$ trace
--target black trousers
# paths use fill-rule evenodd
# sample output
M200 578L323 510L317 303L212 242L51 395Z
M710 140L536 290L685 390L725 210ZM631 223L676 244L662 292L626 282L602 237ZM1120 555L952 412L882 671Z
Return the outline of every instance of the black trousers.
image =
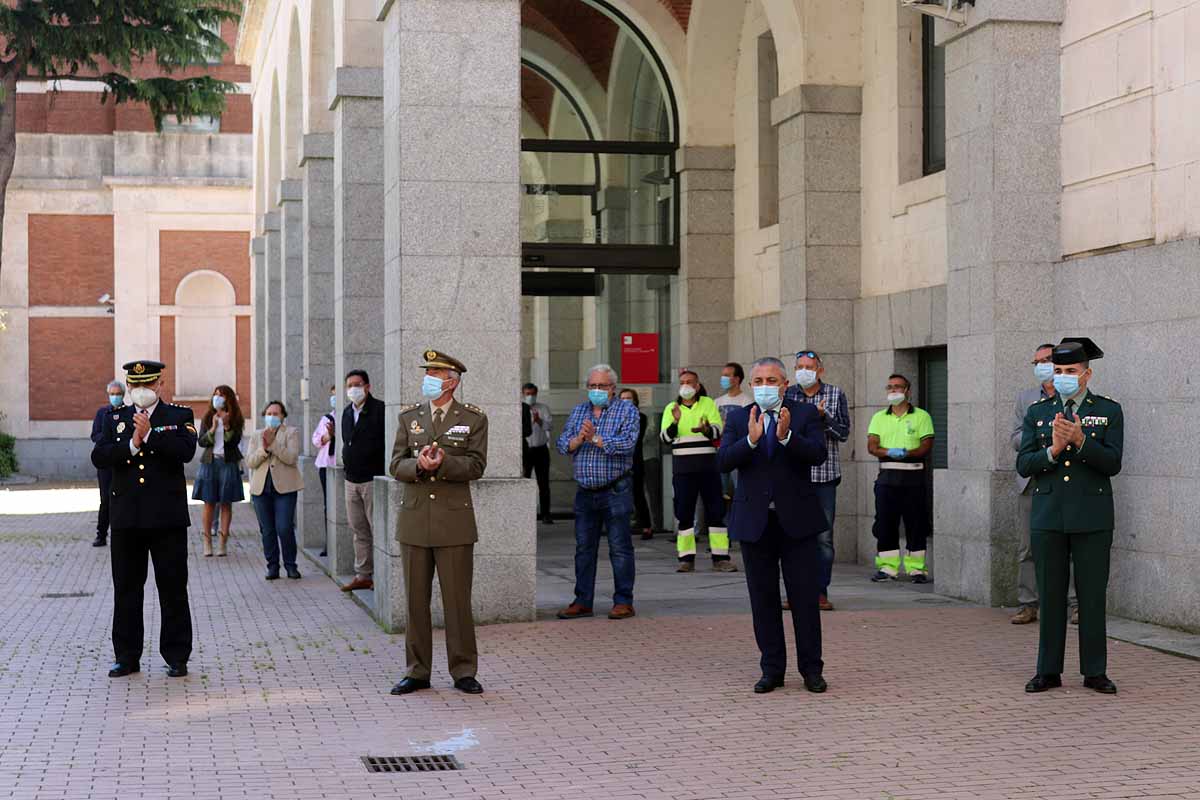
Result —
M153 560L155 578L161 610L160 653L168 664L187 663L192 649L192 627L187 589L187 546L186 527L146 529L114 529L110 546L114 589L113 643L116 660L122 663L137 663L140 659L144 643L143 599L149 559Z
M636 524L636 528L640 531L651 529L653 525L645 490L645 463L643 458L635 456L632 474Z
M550 456L548 445L541 447L528 447L523 450L524 460L523 470L525 479L529 478L531 473L535 475L538 487L539 497L539 515L543 518L550 516L550 491L549 478Z
M775 678L785 675L787 661L779 584L781 570L791 606L792 621L796 643L798 668L801 675L820 674L823 670L820 613L818 603L820 588L820 560L816 536L799 539L790 537L783 531L775 511L770 511L767 528L757 542L741 541L742 558L749 592L755 637L761 655L760 662L763 675Z
M930 527L930 518L924 485L889 485L876 482L874 487L876 510L873 532L878 544L878 550L885 552L899 549L899 533L901 520L904 524L907 552L925 551Z
M111 469L102 469L97 471L100 496L100 505L97 523L97 537L107 538L109 530L111 486L113 474Z

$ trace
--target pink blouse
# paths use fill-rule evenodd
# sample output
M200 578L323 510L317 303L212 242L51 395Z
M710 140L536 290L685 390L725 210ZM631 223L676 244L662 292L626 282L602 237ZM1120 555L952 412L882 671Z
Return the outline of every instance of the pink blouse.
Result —
M315 431L312 433L312 444L317 449L317 453L314 464L318 468L324 468L335 466L336 462L335 458L328 444L322 445L321 440L324 435L330 434L331 424L327 416L322 416Z

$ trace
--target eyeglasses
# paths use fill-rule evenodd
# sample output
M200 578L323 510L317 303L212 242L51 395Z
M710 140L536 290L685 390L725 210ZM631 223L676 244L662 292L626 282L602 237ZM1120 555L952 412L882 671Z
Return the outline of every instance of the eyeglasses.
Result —
M611 387L615 384L609 383L589 383L586 388L590 390L597 389L601 390L613 388Z

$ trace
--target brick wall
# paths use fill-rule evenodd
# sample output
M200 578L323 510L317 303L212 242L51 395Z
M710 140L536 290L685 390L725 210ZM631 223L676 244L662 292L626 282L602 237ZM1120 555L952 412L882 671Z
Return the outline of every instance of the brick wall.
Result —
M91 420L105 399L104 385L113 378L114 346L114 323L111 317L67 318L34 318L29 319L29 370L32 384L48 386L52 391L30 397L28 417L32 420Z
M160 232L160 304L174 305L176 289L184 277L195 270L206 269L221 273L233 284L237 305L251 304L250 290L249 233L240 231L173 231L165 230Z
M248 134L252 132L252 103L249 95L240 94L226 96L226 109L221 118L220 129L222 133Z
M114 276L113 220L111 215L55 215L31 214L28 218L28 245L29 305L70 305L95 307L101 294L113 292Z

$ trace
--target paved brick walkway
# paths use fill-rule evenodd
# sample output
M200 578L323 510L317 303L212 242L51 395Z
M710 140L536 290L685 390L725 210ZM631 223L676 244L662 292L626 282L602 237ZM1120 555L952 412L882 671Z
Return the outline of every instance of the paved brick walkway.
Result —
M1072 676L1066 690L1026 696L1035 632L1007 624L1005 612L956 605L840 610L825 616L828 695L808 695L797 678L775 694L755 697L756 655L747 614L659 613L651 603L632 621L587 620L487 627L480 631L484 696L462 696L439 674L435 690L400 699L385 694L403 667L403 639L383 634L355 604L309 567L303 581L265 583L249 507L238 507L235 543L229 559L200 559L194 545L191 572L197 647L188 679L167 680L156 652L156 613L141 675L109 681L111 590L107 551L89 547L90 516L85 513L13 514L14 494L0 492L0 736L0 798L530 798L831 798L924 799L1200 797L1200 664L1121 643L1111 644L1111 673L1122 689L1115 698L1082 691ZM454 751L467 768L457 773L384 775L367 774L358 756ZM50 592L94 592L89 598L42 599ZM45 494L44 512L72 507Z

